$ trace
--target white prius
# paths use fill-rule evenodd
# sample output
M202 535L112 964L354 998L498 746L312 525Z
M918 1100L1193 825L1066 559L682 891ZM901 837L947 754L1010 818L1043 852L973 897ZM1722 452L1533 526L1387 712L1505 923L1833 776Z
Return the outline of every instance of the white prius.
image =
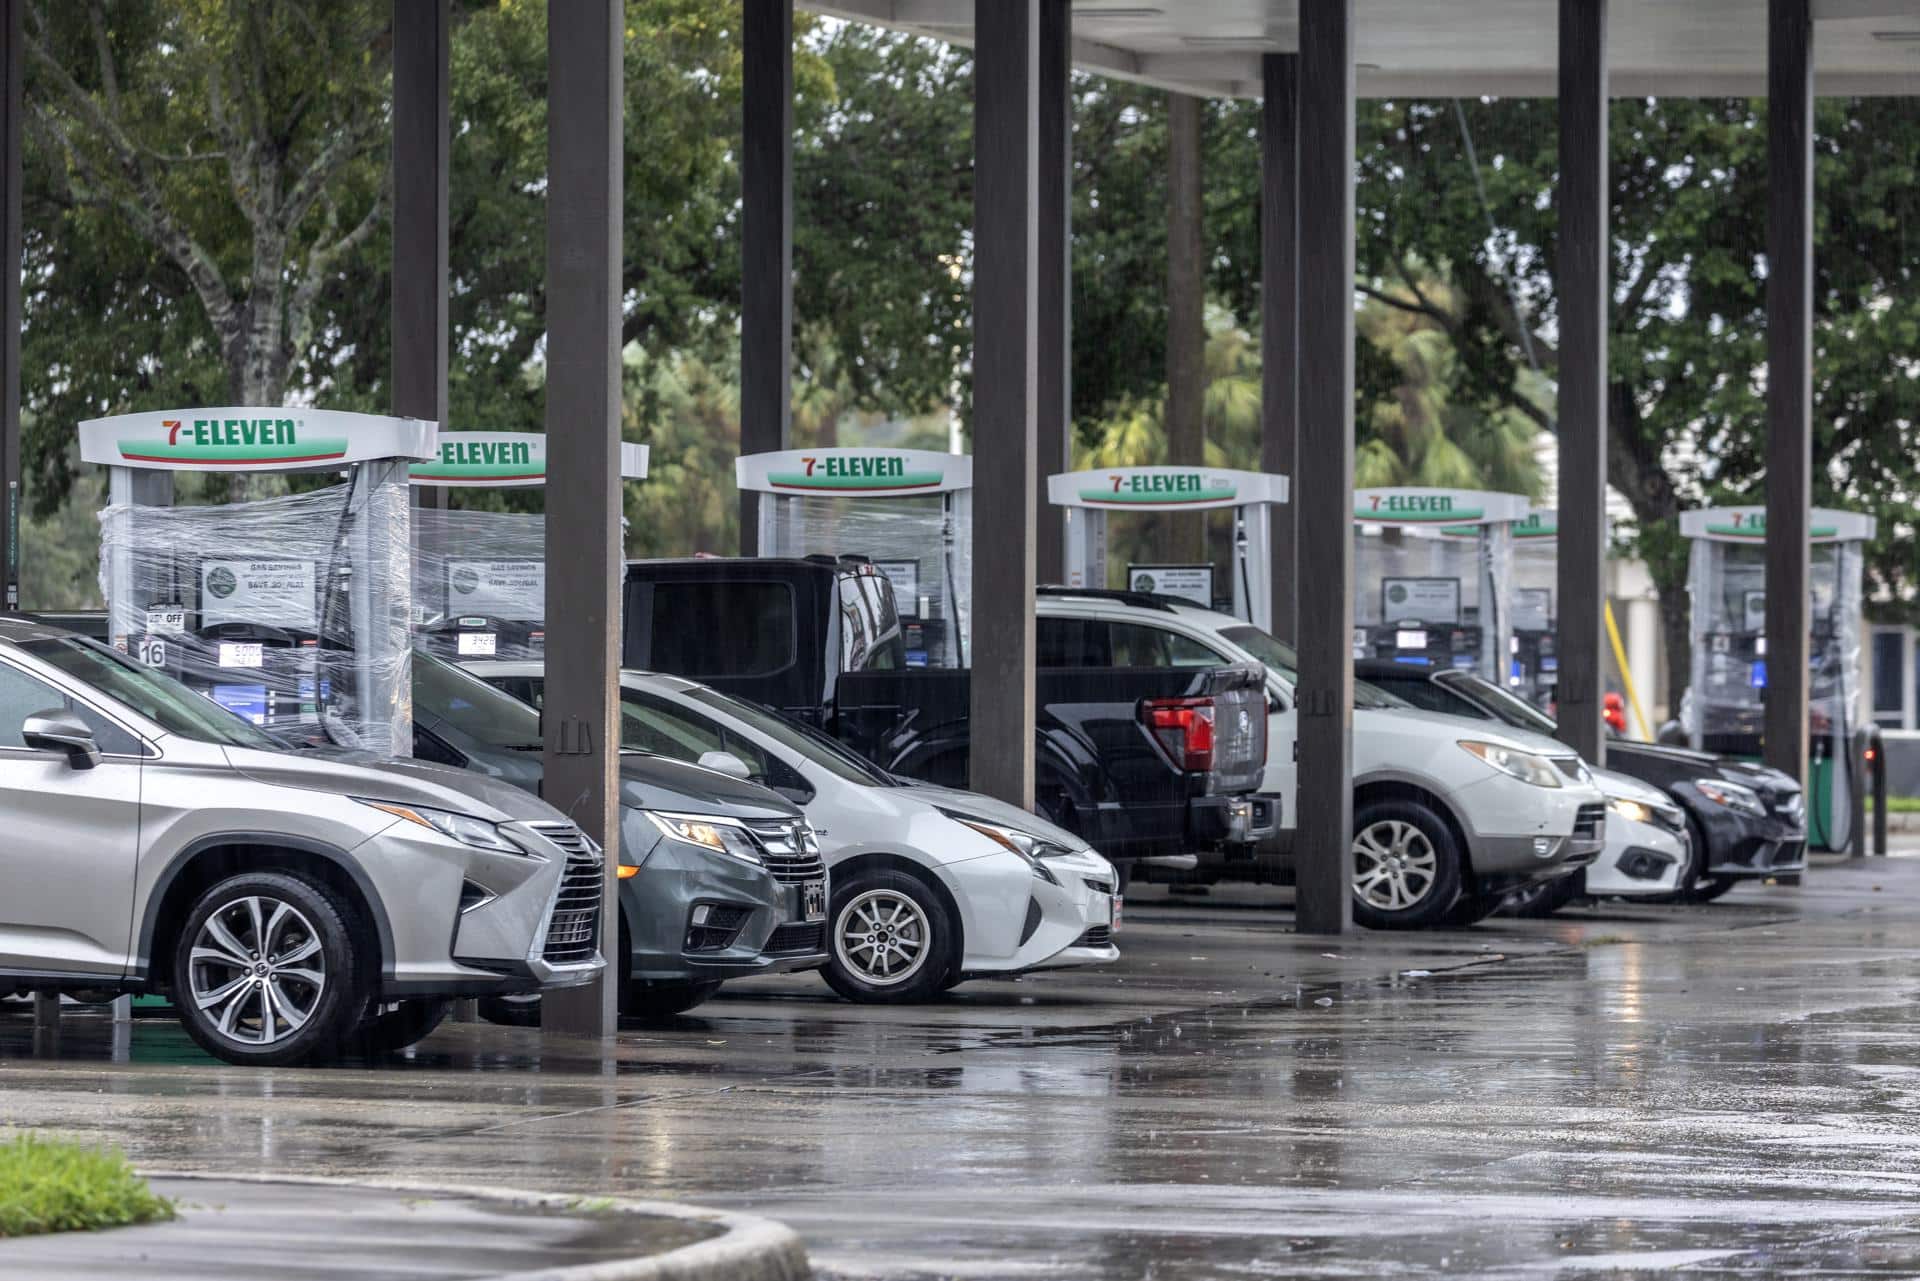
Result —
M910 1002L926 999L968 978L1113 962L1119 955L1112 939L1122 913L1115 867L1078 837L1030 813L984 796L898 779L796 721L684 678L627 670L621 673L622 744L764 783L802 806L819 839L831 882L829 961L823 976L844 998L865 1002ZM543 697L542 662L473 661L467 670L537 708Z

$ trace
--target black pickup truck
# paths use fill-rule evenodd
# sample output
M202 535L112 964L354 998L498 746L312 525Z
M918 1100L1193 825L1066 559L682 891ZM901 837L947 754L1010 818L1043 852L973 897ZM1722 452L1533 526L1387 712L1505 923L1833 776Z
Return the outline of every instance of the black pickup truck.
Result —
M630 562L625 583L623 665L693 678L817 726L892 773L956 788L968 785L970 671L909 668L890 581L859 557L790 559L703 558ZM1119 861L1255 844L1278 825L1277 798L1256 795L1266 756L1267 708L1263 672L1248 665L1205 669L1039 669L1036 678L1036 809Z

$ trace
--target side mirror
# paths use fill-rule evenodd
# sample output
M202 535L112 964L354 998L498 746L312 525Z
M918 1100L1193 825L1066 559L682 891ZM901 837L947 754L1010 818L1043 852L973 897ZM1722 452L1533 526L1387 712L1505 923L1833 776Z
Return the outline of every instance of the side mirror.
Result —
M700 767L730 776L743 781L751 781L751 772L749 767L734 754L723 751L707 751L699 757L697 763Z
M78 716L64 709L51 709L27 716L20 729L24 745L30 749L63 752L74 769L90 769L99 763L101 755L90 729Z

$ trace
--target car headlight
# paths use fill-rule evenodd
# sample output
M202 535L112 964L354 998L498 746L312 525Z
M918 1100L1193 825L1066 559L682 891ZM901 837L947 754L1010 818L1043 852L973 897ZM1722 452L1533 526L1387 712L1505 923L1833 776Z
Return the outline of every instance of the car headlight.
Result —
M1472 740L1460 740L1457 745L1490 766L1523 782L1545 788L1558 788L1562 786L1562 776L1549 758L1499 744Z
M1062 884L1053 871L1045 866L1043 859L1073 853L1056 843L1031 833L948 810L942 809L941 814L976 832L1025 860L1035 876L1056 885Z
M431 808L355 797L360 803L398 818L432 830L460 843L475 848L532 857L531 852L512 840L495 823L472 816Z
M730 819L713 816L669 813L647 810L642 812L668 838L716 852L728 854L759 866L763 863L757 842L742 824Z
M1696 789L1710 801L1750 817L1764 818L1767 813L1765 806L1756 792L1740 784L1721 779L1704 778L1693 781Z
M1641 802L1622 797L1609 799L1608 805L1611 811L1631 821L1642 823L1652 823L1654 819L1654 810L1649 806Z

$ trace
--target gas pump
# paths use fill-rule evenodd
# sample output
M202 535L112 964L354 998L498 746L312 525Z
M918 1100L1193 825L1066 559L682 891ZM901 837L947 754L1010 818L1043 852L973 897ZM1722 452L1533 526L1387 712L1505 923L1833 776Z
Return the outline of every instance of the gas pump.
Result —
M1681 721L1694 748L1753 758L1761 753L1767 671L1765 608L1765 508L1751 506L1683 512L1680 532L1691 541L1689 568L1692 654L1690 684L1682 701ZM1809 777L1806 781L1809 841L1830 850L1846 849L1852 835L1849 799L1857 766L1850 746L1858 724L1865 550L1875 536L1876 520L1863 514L1816 508L1811 512L1809 680L1810 734Z
M908 449L831 447L745 455L735 461L738 488L763 495L758 504L759 546L762 556L795 557L813 554L866 556L891 581L898 607L909 666L962 668L968 665L971 591L972 460L969 456Z
M144 664L160 668L265 728L300 732L324 726L326 737L387 755L410 756L412 742L408 630L410 509L404 466L434 456L435 424L418 420L295 408L219 407L130 414L80 424L81 458L110 468L110 504L102 513L101 578L111 641ZM203 507L173 507L171 473L346 472L346 484L284 497Z
M414 619L420 647L451 662L467 658L544 659L546 561L545 518L537 514L421 508L414 511ZM460 431L439 434L437 458L410 466L410 483L460 489L543 488L546 483L546 437L540 433ZM646 478L650 450L644 444L620 444L622 480Z
M1527 516L1530 504L1522 495L1484 491L1402 487L1357 490L1354 509L1355 657L1381 658L1414 666L1469 669L1505 687L1510 682L1513 625L1508 602L1512 564L1512 527Z
M1512 630L1513 661L1509 678L1513 692L1545 711L1552 708L1557 688L1558 663L1555 648L1556 625L1555 594L1557 587L1557 509L1536 507L1512 527L1512 570L1508 611Z
M1202 512L1225 509L1234 512L1234 560L1230 568L1232 614L1263 629L1271 629L1271 506L1288 501L1289 478L1276 474L1228 469L1169 466L1141 466L1077 471L1052 475L1047 481L1049 502L1066 510L1066 587L1103 589L1107 581L1107 517L1114 512ZM1184 597L1212 609L1221 595L1212 580L1212 564L1187 566L1129 565L1128 588Z

